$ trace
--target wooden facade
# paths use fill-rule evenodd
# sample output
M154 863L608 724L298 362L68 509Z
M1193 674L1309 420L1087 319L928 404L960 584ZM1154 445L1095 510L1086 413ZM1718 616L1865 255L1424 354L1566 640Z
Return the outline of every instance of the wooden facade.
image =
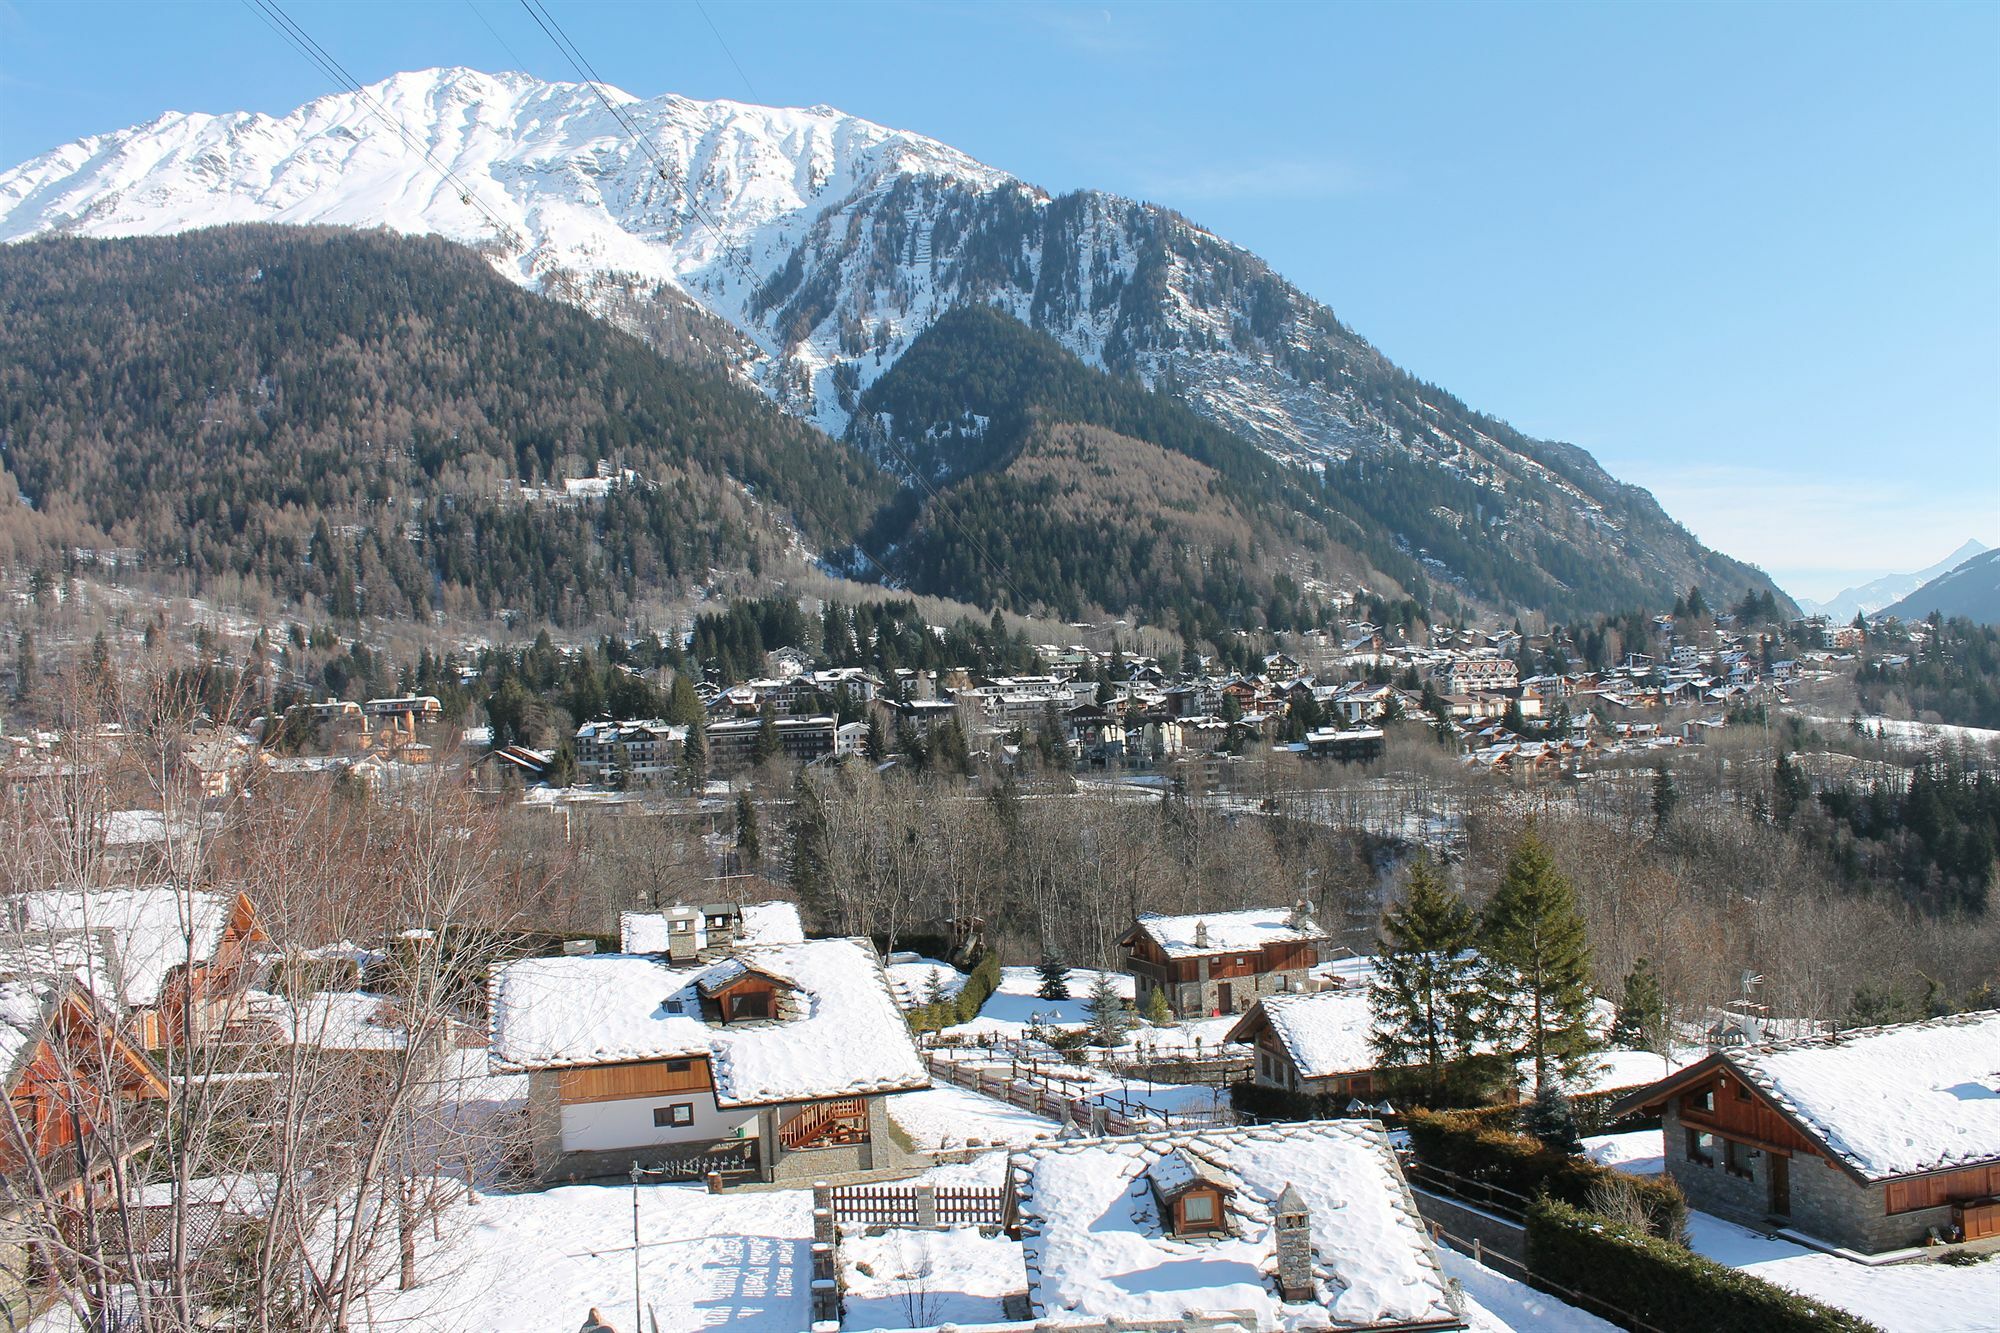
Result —
M727 983L708 992L708 1001L716 1007L714 1017L724 1023L778 1018L782 997L794 988L766 974L752 970L745 972Z
M2000 1162L1887 1182L1887 1213L1893 1214L1960 1203L1975 1204L1984 1201L2000 1199ZM2000 1229L2000 1215L1993 1222Z
M1681 1091L1680 1119L1689 1128L1780 1155L1821 1156L1819 1149L1752 1088L1723 1068L1705 1083L1691 1083Z
M227 922L212 958L198 961L192 970L177 968L162 987L157 1007L138 1011L133 1017L136 1039L148 1050L160 1050L179 1043L183 1030L190 1032L196 1045L217 1037L227 1023L249 977L249 945L270 940L261 919L247 895L236 893Z
M31 1056L22 1063L6 1093L19 1131L0 1135L0 1171L16 1171L31 1158L47 1162L60 1156L67 1168L70 1148L120 1112L121 1105L165 1099L168 1091L163 1077L143 1053L118 1034L105 1015L80 986L74 985L51 997L50 1012Z
M592 1066L561 1070L558 1078L562 1104L571 1105L694 1091L711 1091L714 1085L708 1057L703 1054L688 1057Z

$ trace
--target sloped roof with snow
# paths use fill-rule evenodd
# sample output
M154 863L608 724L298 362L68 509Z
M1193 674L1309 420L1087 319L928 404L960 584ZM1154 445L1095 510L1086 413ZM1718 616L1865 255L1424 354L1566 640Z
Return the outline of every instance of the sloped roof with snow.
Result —
M1208 954L1256 949L1268 944L1325 940L1328 935L1307 917L1294 924L1292 908L1255 908L1228 912L1169 916L1144 912L1138 916L1135 929L1146 934L1170 958L1203 956ZM1205 926L1206 945L1195 944L1199 928Z
M182 889L163 884L142 887L44 890L13 896L19 912L18 938L25 943L41 936L80 931L108 933L117 970L116 996L94 983L92 987L104 1001L139 1007L156 1006L168 975L177 966L212 961L221 945L236 902L236 894Z
M1381 1125L1371 1121L1333 1121L1070 1141L1020 1151L1012 1164L1031 1302L1036 1319L1174 1319L1189 1309L1246 1311L1265 1329L1335 1326L1360 1329L1420 1324L1455 1325L1462 1317ZM1190 1152L1235 1185L1226 1208L1227 1233L1197 1240L1175 1238L1164 1228L1150 1173L1163 1161ZM1284 1304L1275 1293L1274 1204L1289 1185L1309 1209L1316 1297L1312 1303Z
M1311 1079L1374 1068L1377 1061L1369 1041L1373 1014L1367 989L1327 990L1309 994L1264 996L1259 1002L1266 1018L1301 1077Z
M695 1056L710 1058L719 1105L757 1105L783 1101L886 1092L928 1086L929 1077L873 948L865 939L840 939L741 947L717 963L674 967L653 955L583 955L520 960L504 967L491 984L492 1062L499 1070L520 1071ZM701 1020L703 983L739 975L746 969L784 979L799 992L799 1017L712 1025Z
M2000 1011L1986 1011L1728 1051L1721 1058L1860 1176L1880 1180L2000 1159Z

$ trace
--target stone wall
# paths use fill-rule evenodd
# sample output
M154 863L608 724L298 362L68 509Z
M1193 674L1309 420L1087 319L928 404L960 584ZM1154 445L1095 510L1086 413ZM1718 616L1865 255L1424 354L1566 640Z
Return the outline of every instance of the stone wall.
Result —
M1681 1187L1693 1208L1761 1229L1769 1226L1767 1164L1763 1158L1748 1164L1752 1175L1747 1179L1733 1175L1724 1169L1721 1143L1718 1138L1713 1165L1704 1165L1688 1158L1686 1128L1679 1118L1679 1099L1670 1098L1662 1120L1664 1159L1668 1175ZM1817 1160L1801 1158L1801 1162L1817 1167ZM1794 1178L1799 1174L1795 1163Z
M1165 987L1170 1007L1178 1018L1205 1017L1220 1007L1220 985L1230 985L1232 1006L1229 1012L1240 1014L1248 1011L1257 999L1267 995L1305 991L1310 987L1310 969L1290 969L1217 979L1208 977L1208 962L1201 960L1202 980L1170 983ZM1142 992L1136 999L1142 1011L1146 997Z
M1886 1185L1864 1185L1831 1160L1801 1152L1792 1156L1789 1169L1789 1215L1777 1218L1769 1212L1769 1154L1748 1161L1749 1179L1733 1176L1724 1169L1720 1139L1715 1166L1704 1166L1687 1159L1685 1127L1678 1117L1679 1098L1672 1098L1662 1119L1667 1173L1680 1185L1693 1208L1761 1229L1787 1227L1840 1247L1871 1254L1923 1244L1932 1230L1947 1236L1952 1222L1949 1206L1892 1215L1886 1213Z

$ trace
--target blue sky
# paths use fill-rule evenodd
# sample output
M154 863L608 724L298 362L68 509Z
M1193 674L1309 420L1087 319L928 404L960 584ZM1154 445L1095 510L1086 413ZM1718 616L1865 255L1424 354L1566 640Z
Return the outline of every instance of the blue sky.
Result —
M1265 257L1411 371L1532 433L1580 443L1718 547L1766 566L1792 592L1823 596L1869 574L1929 565L1970 535L2000 546L2000 5L1370 5L735 4L722 0L613 5L547 0L601 74L628 91L833 106L934 136L1052 190L1100 187L1169 204ZM9 165L71 139L177 110L287 110L332 86L241 4L0 3L0 159ZM332 4L293 0L288 11L361 79L446 63L570 78L570 71L515 0Z

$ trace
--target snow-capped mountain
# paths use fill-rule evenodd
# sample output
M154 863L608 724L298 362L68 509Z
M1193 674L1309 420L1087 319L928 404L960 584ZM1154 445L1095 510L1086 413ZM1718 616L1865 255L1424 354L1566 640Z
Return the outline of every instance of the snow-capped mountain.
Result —
M1856 613L1874 614L1989 549L1976 539L1969 539L1948 556L1921 570L1910 573L1884 575L1869 582L1845 589L1825 602L1800 600L1801 609L1812 615L1823 615L1840 622L1850 621Z
M590 86L449 68L399 75L355 94L323 96L287 116L170 114L135 128L77 141L0 175L0 242L55 232L120 237L247 221L379 226L467 241L509 278L647 334L684 325L689 301L733 331L737 366L785 409L865 445L886 423L853 421L861 395L941 313L970 300L1000 307L1094 365L1173 391L1197 411L1288 462L1423 465L1461 497L1399 523L1399 541L1436 576L1484 600L1507 600L1495 584L1429 555L1455 539L1517 551L1582 596L1584 581L1557 568L1616 561L1654 590L1699 582L1734 594L1764 577L1700 546L1643 491L1615 482L1581 449L1529 439L1406 374L1258 258L1167 210L1091 190L1057 198L941 143L823 108L781 109L604 91L616 117Z

